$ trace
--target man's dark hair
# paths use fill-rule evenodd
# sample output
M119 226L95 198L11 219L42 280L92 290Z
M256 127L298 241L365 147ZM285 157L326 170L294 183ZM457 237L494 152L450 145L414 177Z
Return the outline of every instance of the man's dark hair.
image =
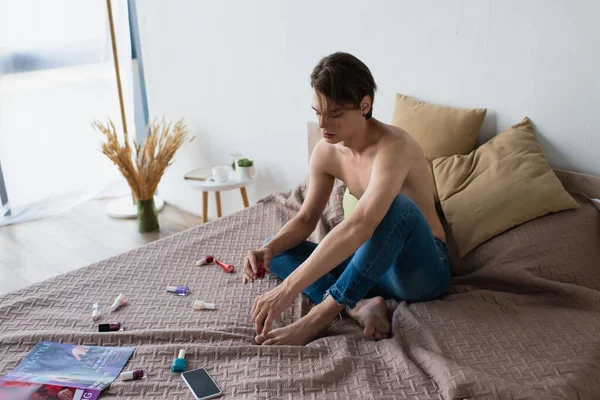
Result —
M337 52L321 59L311 74L311 85L315 90L323 95L334 104L340 105L351 104L356 108L360 108L360 103L364 96L369 95L374 103L374 93L377 87L373 77L369 69L364 63L354 56L350 54L342 52ZM365 115L366 119L372 118L372 104L370 109Z

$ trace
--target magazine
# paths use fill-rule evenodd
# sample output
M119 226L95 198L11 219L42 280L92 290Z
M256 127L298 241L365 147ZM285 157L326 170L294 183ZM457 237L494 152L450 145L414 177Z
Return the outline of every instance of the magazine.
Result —
M32 400L97 400L101 390L80 389L73 387L58 385L54 385L15 381L10 381L0 380L0 400L19 400L23 399Z
M41 341L33 349L17 367L10 373L0 378L0 400L10 399L53 400L95 400L103 389L109 386L120 373L134 351L133 347L111 347L75 345Z

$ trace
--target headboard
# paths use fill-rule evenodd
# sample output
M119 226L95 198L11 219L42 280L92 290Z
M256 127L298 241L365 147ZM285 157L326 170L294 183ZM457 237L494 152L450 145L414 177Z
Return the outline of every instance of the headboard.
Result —
M559 169L553 169L567 191L576 193L580 193L592 198L600 198L600 177ZM316 143L320 140L321 136L318 124L312 122L308 122L307 127L308 149L308 156L309 160Z

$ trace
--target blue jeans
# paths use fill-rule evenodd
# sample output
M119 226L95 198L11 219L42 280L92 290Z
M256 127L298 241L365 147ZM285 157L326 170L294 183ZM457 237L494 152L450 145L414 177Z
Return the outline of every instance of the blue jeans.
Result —
M397 195L385 216L370 238L350 257L302 291L314 302L319 304L328 293L339 304L352 308L363 298L378 296L410 302L418 302L437 299L445 293L450 281L450 268L448 258L448 247L444 242L434 237L426 220L416 204L409 198L403 195ZM274 257L270 263L270 270L282 279L286 278L308 258L317 247L316 243L306 241L299 245Z

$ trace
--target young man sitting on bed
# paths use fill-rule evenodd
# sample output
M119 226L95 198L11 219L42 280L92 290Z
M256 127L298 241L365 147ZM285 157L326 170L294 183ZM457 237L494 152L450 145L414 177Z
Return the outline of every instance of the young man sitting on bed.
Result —
M366 338L381 339L390 335L390 324L384 299L389 298L411 302L420 302L438 298L446 291L450 278L445 232L435 210L432 179L425 156L416 141L405 131L372 118L372 107L376 85L368 67L355 57L346 53L334 53L322 59L310 74L313 93L312 107L316 112L323 138L317 143L310 160L307 195L300 212L258 250L249 251L245 261L244 283L256 281L259 263L284 280L280 285L256 298L251 311L257 334L255 341L260 344L306 344L327 328L343 309L364 328L363 333ZM345 193L345 202L355 196L358 200L353 211L318 244L305 241L315 229L332 191L335 177L342 180L350 190ZM316 305L307 315L290 325L271 331L272 321L290 305L296 295L303 291Z

